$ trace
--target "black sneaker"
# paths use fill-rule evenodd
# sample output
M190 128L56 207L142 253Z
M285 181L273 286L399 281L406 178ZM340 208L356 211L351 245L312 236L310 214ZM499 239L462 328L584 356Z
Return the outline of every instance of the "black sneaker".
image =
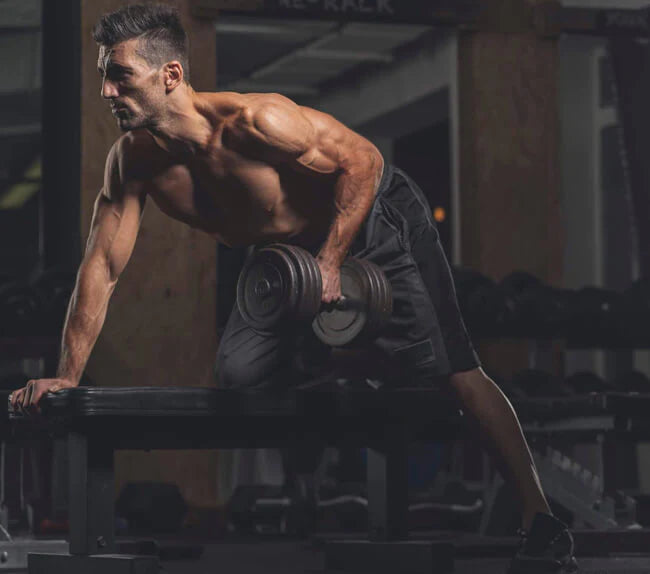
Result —
M508 574L570 574L578 572L578 565L574 555L574 545L573 538L566 525L553 516L542 513L537 513L534 519L529 532L521 531L522 541L520 548L510 565Z

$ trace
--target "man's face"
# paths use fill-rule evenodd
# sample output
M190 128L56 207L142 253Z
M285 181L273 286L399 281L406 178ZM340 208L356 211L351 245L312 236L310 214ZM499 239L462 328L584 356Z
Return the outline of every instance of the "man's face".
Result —
M124 131L155 126L161 114L164 103L165 88L160 70L153 68L136 53L138 39L132 39L110 47L99 46L98 70L102 79L101 96L110 102L112 112L118 123L119 128Z

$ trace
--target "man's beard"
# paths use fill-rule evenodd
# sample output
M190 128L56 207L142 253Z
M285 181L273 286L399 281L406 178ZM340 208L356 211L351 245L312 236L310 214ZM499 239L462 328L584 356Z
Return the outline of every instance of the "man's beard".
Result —
M130 111L116 115L116 119L118 120L118 126L123 132L139 129L147 128L151 123L147 118L141 115L132 115Z

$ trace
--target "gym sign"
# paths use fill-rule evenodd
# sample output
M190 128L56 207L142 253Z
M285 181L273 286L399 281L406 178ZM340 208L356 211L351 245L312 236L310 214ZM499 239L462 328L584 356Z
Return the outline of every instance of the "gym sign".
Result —
M276 0L278 8L282 9L298 11L306 11L336 14L351 14L384 15L391 16L395 15L395 10L393 6L394 0Z
M650 37L650 9L600 9L576 7L564 7L559 0L537 3L515 13L509 18L500 18L497 22L491 13L490 4L487 0L190 0L192 7L192 13L199 18L217 18L220 11L235 13L255 13L259 16L350 21L361 21L431 25L443 27L513 32L535 29L544 37L554 36L562 32L603 36Z
M646 9L638 10L605 10L599 13L597 17L597 30L604 35L636 35L647 36L650 31L650 11Z
M213 1L217 6L227 11L238 12L245 6L265 16L289 18L310 18L330 20L373 21L395 22L420 24L425 23L433 23L435 16L442 12L447 13L452 17L457 14L459 4L465 4L469 0L305 0L249 0L243 4L232 0ZM201 4L206 4L209 0L202 0Z

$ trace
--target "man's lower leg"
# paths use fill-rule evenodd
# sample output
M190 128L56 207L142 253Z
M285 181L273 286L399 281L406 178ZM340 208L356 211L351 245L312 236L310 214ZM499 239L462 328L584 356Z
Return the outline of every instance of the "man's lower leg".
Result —
M550 514L550 508L542 490L535 464L512 405L494 382L480 369L453 374L450 383L458 395L471 424L476 427L479 436L488 451L492 455L498 469L508 483L515 487L522 510L522 525L525 530L529 529L536 513L541 512Z

